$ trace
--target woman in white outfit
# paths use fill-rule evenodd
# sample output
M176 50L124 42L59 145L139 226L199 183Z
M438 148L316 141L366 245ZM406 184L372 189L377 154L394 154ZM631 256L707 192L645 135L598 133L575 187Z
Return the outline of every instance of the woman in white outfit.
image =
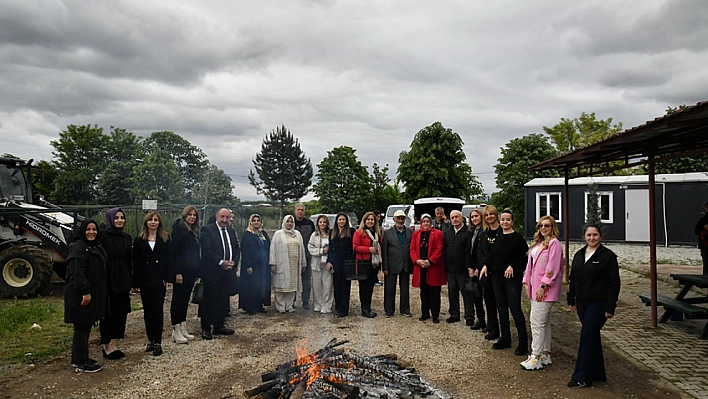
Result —
M275 303L276 309L279 313L283 313L287 312L291 313L295 311L293 305L296 294L302 291L301 273L306 267L305 249L301 235L295 228L294 217L291 215L286 215L283 220L282 229L277 231L273 237L270 248L269 264L271 269L272 277L272 282L275 293Z
M317 220L317 231L309 238L308 248L311 258L310 266L312 271L314 302L314 311L323 313L324 314L331 313L334 295L333 286L333 267L327 263L329 244L329 232L330 234L329 219L324 215L320 215Z

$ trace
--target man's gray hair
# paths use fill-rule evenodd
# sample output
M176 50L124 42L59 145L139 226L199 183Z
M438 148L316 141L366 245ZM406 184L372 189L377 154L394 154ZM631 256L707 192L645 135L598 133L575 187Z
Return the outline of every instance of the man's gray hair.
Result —
M451 210L450 216L452 217L453 214L458 214L462 217L464 217L461 211L457 210L453 210L452 212Z
M435 212L437 212L439 210L443 211L444 214L444 210L445 211L443 207L440 206L435 208Z
M302 206L304 208L306 208L304 204L300 202L301 203L297 203L295 206L295 208Z

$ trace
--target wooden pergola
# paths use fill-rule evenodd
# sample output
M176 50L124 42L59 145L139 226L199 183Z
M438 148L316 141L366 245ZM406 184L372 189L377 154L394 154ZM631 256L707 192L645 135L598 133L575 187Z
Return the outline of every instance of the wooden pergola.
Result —
M529 170L563 170L565 179L563 199L563 219L569 221L568 181L571 174L576 177L596 175L640 165L647 165L649 190L650 266L652 327L657 327L656 217L655 206L655 163L668 160L708 152L708 100L678 110L669 114L616 134L602 141L532 166ZM569 271L569 223L564 223L566 263L566 277Z

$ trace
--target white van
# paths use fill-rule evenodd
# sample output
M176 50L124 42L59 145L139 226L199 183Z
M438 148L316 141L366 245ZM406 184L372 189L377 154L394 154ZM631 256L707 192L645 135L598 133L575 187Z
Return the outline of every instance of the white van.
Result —
M400 204L398 205L390 205L385 212L384 219L382 223L382 229L387 230L395 225L395 221L393 220L393 216L396 211L400 210L405 213L410 206L411 205L404 205Z
M450 212L454 210L461 211L466 202L462 199L449 197L429 197L425 198L421 198L414 201L414 204L409 211L409 215L413 216L413 220L409 227L414 230L420 230L420 217L424 214L429 214L434 220L435 216L435 209L438 207L442 207L445 211L445 215L449 217Z

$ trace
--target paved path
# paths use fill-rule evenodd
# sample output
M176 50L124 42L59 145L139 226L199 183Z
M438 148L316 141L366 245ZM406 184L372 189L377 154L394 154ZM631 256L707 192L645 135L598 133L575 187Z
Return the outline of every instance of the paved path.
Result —
M652 369L664 378L694 398L708 399L708 340L698 338L707 320L698 320L670 321L665 324L661 324L655 329L651 328L651 310L641 302L638 295L649 293L649 278L642 273L648 271L648 265L634 265L625 267L621 272L622 288L616 316L603 329L604 338L609 339L632 358ZM702 267L696 266L683 266L659 265L657 289L659 294L671 297L675 297L680 289L668 275L674 273L699 274ZM659 318L664 308L659 308Z

